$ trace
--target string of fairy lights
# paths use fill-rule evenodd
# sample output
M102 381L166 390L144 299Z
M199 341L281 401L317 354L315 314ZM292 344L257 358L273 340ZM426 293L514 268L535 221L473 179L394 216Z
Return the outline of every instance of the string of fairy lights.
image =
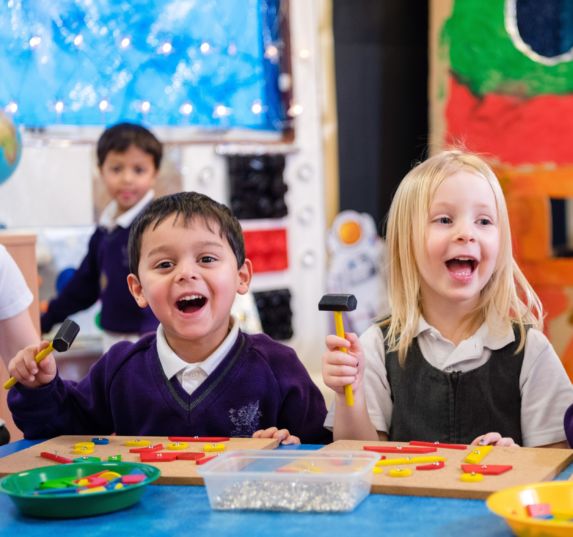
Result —
M218 129L235 128L281 131L291 118L301 113L301 106L286 102L285 96L290 90L290 76L281 71L281 56L284 51L280 27L281 0L120 0L113 2L102 0L8 0L0 5L0 106L17 124L32 128L41 128L57 125L104 125L120 120L133 120L159 126L193 126Z

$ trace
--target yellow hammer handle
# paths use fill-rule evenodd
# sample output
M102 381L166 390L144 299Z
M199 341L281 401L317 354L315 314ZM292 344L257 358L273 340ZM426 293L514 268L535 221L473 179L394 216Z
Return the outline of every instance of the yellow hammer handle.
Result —
M48 356L53 350L53 346L51 342L45 349L44 349L37 353L34 359L36 363L40 362ZM8 390L14 386L17 382L16 378L11 377L4 383L3 387Z
M344 329L342 312L338 311L334 311L335 328L337 336L345 338L345 331ZM354 406L354 401L352 387L351 385L346 385L344 388L345 395L345 399L347 406ZM346 347L341 347L341 352L347 352Z

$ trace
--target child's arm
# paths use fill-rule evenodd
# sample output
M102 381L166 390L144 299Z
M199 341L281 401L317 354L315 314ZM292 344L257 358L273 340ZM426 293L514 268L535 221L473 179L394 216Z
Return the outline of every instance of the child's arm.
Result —
M8 367L10 375L15 378L17 382L28 388L36 388L43 385L48 384L56 377L57 369L54 356L51 354L38 363L35 360L35 355L49 345L49 341L44 341L39 345L31 345L18 352L14 358L9 363Z
M38 370L48 360L53 361L54 370L50 375L40 379L37 373L33 382L28 381L26 369L23 374L13 368L10 373L20 380L8 393L8 405L15 423L27 439L43 439L61 435L106 435L116 431L113 411L113 407L110 403L110 385L129 356L110 362L104 354L92 367L86 376L79 382L61 379L56 372L56 365L53 356L48 357L38 364ZM127 386L119 392L126 395L116 406L126 405L134 399L134 394L129 392L131 385L123 379L118 382ZM119 343L118 346L131 347L128 343ZM34 347L27 358L34 355ZM29 348L18 354L25 354ZM17 355L13 361L21 358ZM19 362L17 367L23 367Z
M471 442L471 445L490 445L508 447L520 447L511 437L502 437L498 432L491 432L484 435L480 435ZM535 447L544 448L556 448L565 449L569 447L567 442L559 442L555 443L537 446Z
M57 296L50 300L47 311L41 315L41 330L43 334L49 332L55 324L61 322L74 313L87 309L97 301L100 295L100 270L98 260L98 251L105 232L97 228L89 241L88 250L86 255L72 277Z
M476 437L471 443L471 445L490 445L502 447L519 447L511 437L502 437L501 433L494 432L490 432L483 435Z
M384 432L379 436L368 415L363 381L364 377L365 359L357 335L352 333L347 333L345 339L334 335L329 335L326 340L327 350L324 354L322 360L323 366L322 370L324 383L335 392L334 440L347 439L372 440L386 439ZM351 385L354 393L354 406L348 406L345 399L344 390L345 385ZM342 346L346 348L348 352L341 351Z
M261 429L253 433L253 438L273 438L278 439L280 443L284 445L295 444L300 444L301 442L297 436L291 435L287 429L279 429L276 427L272 427L265 429Z

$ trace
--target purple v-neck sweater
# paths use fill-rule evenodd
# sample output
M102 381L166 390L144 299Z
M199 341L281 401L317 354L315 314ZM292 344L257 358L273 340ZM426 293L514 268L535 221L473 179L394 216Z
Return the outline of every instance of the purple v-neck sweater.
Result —
M27 439L47 438L65 434L105 435L113 433L130 436L243 436L250 437L255 430L274 426L287 429L304 443L324 443L331 440L331 434L323 428L326 411L324 399L294 351L263 334L249 335L240 332L235 344L213 373L189 396L175 378L168 380L163 372L157 352L155 335L145 335L137 343L120 342L91 367L88 376L78 383L57 378L49 384L32 390L19 384L9 392L9 406L15 422Z

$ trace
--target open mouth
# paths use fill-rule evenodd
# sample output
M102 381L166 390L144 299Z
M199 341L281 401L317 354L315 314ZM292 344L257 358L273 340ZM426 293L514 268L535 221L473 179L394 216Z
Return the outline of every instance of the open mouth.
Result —
M205 305L207 301L206 297L199 295L188 295L177 300L176 305L179 310L185 313L191 313L200 309Z
M467 257L458 257L446 261L446 265L450 273L451 273L460 278L466 278L470 276L474 272L479 262L475 259Z

